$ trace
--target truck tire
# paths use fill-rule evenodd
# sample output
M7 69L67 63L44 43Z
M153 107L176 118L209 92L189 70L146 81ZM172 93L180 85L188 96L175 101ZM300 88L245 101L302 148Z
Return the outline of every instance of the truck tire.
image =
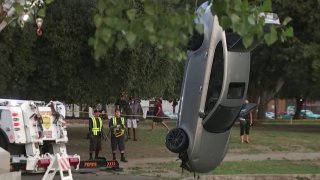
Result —
M188 137L184 130L180 128L175 128L171 130L170 130L167 135L166 138L166 143L165 141L166 146L170 151L175 153L179 153L187 149L189 141L188 142Z
M6 150L8 150L8 144L5 138L5 137L2 136L4 135L0 134L0 147Z

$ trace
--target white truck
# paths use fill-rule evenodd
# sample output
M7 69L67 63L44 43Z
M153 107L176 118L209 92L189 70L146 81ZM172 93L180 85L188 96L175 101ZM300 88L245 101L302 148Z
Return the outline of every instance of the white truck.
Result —
M76 169L79 169L80 159L80 155L67 155L66 144L68 140L65 121L64 122L65 114L65 108L64 104L58 101L52 101L47 104L42 101L4 99L0 99L0 147L1 147L11 153L11 167L15 170L25 170L28 172L44 172L48 167L56 154L60 154L58 155L69 160L69 164Z

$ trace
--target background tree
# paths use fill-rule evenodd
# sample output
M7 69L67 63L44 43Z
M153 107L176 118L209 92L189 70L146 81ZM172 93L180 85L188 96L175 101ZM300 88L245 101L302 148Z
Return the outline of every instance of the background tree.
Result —
M91 23L91 15L94 10L94 3L86 1L69 0L71 1L56 1L48 7L45 21L43 27L45 31L43 36L38 37L33 50L37 67L36 70L31 78L34 82L39 84L38 86L31 83L29 89L34 93L30 94L30 98L45 98L45 100L56 99L63 99L67 102L79 102L87 96L84 95L92 93L90 91L94 85L87 83L93 81L97 78L93 78L85 73L82 69L86 68L88 72L94 74L95 62L92 57L92 48L88 47L88 37L93 33L94 29ZM83 73L88 76L83 77ZM91 100L95 100L98 98L94 98Z
M300 118L300 111L302 108L302 106L308 98L315 100L320 99L318 91L320 86L319 81L320 49L320 34L319 30L320 26L320 14L319 10L320 6L320 1L313 0L306 3L299 2L296 4L292 4L288 7L292 8L296 8L291 12L294 19L295 17L295 21L293 21L293 26L296 27L296 38L293 42L292 48L289 57L292 63L287 67L287 81L281 93L282 96L288 98L296 98L296 109L295 113L294 118Z
M3 82L0 86L0 92L2 97L22 99L50 100L55 99L62 100L68 103L77 103L90 105L94 105L98 103L113 103L121 91L125 90L132 94L143 98L164 96L165 93L178 98L181 77L183 66L183 62L173 61L168 57L169 52L164 52L150 44L142 42L134 48L127 48L126 46L122 52L118 51L115 46L108 49L108 55L98 60L94 60L94 51L88 44L88 38L94 34L95 28L92 23L92 15L96 11L94 2L82 0L71 0L66 2L62 1L55 1L47 7L47 11L43 26L44 32L43 36L35 36L35 24L28 23L24 29L8 27L1 35L1 63L5 69L0 74L0 78Z
M141 44L133 49L126 49L119 54L110 52L106 58L100 61L101 65L104 66L110 78L109 84L112 88L111 96L119 95L121 91L126 91L131 95L143 98L154 97L162 97L166 91L178 97L177 89L180 89L179 81L182 77L182 71L181 67L184 64L177 61L173 61L169 59L168 55L158 50L151 45Z
M180 60L185 58L185 51L180 48L186 45L188 41L188 37L193 34L193 20L196 16L195 11L203 1L178 0L172 1L165 1L151 0L147 1L141 0L123 0L113 1L97 0L97 12L94 17L94 22L97 29L94 36L89 43L94 47L96 58L102 57L109 51L105 50L115 45L120 52L127 46L131 49L141 42L153 45L159 49L168 52L171 58ZM224 29L231 29L243 37L243 42L245 46L251 45L254 38L258 38L264 41L268 44L271 44L278 40L284 41L287 36L292 36L292 28L285 26L289 19L284 20L284 26L277 31L275 27L271 27L271 30L266 34L263 29L264 19L260 17L260 12L268 12L272 11L272 5L271 0L267 0L262 2L252 1L249 4L248 0L241 1L235 0L220 0L216 1L209 1L212 5L212 12L218 16L220 24ZM202 13L201 10L197 13Z
M248 93L248 97L250 102L257 102L259 105L258 109L259 109L257 116L258 119L265 118L265 115L267 104L279 91L282 87L285 81L284 79L285 73L282 68L289 62L285 60L287 56L283 56L282 52L282 44L278 43L271 47L265 46L267 45L262 45L253 51L251 61L251 66L250 79Z
M268 48L261 46L253 52L252 59L250 82L249 97L252 97L254 102L258 102L258 97L260 97L260 101L258 114L258 118L264 118L267 103L279 93L279 97L290 98L296 98L298 103L296 115L300 112L300 108L307 96L313 94L312 98L318 98L314 90L318 88L319 81L319 33L318 31L320 18L318 10L319 9L319 5L318 1L314 0L306 3L298 1L293 2L277 1L273 2L275 12L279 14L280 17L286 14L287 15L293 18L292 25L295 30L295 37L283 44L277 44Z
M0 63L1 67L0 76L1 83L0 88L0 92L3 97L19 98L28 91L27 86L28 78L34 69L34 63L32 60L33 56L32 51L33 43L36 37L32 30L34 26L30 25L26 25L24 29L8 27L4 32L0 34Z

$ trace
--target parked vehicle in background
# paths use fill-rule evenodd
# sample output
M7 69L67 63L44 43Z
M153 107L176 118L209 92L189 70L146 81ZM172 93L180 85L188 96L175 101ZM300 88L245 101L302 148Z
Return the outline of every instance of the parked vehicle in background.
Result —
M269 119L274 119L275 117L275 116L274 112L266 112L265 115L266 118Z
M295 106L288 106L287 109L287 114L290 115L294 115L295 111Z
M169 111L164 111L164 116L171 120L177 120L178 118L178 114L177 113L173 113Z
M312 119L320 119L320 114L316 114L312 112L313 111L306 109L307 110L303 110L305 109L301 110L300 114L301 118Z
M292 119L293 117L293 115L289 114L284 114L280 117L283 119Z
M304 109L300 111L300 118L303 119L320 119L320 114L313 113L312 111L307 109ZM289 119L293 118L294 114L294 113L292 114L286 114L282 116L282 119Z
M150 99L148 109L146 116L146 118L151 118L152 119L154 115L155 103L157 101L152 100L152 102Z

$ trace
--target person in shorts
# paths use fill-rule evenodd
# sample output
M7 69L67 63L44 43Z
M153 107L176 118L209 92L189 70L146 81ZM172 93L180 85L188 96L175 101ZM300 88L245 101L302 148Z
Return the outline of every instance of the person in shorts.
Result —
M126 129L124 117L121 117L120 114L120 109L116 109L115 112L115 116L111 118L109 122L109 126L111 133L111 147L113 156L113 160L116 160L116 153L117 149L119 150L121 155L121 159L119 159L123 162L128 162L126 159L124 155L125 145L125 131Z
M133 140L136 141L137 141L137 137L136 132L138 122L140 117L142 117L143 113L143 111L141 105L138 100L132 97L131 96L129 103L128 108L127 106L126 114L128 119L127 120L127 128L128 140L131 139L131 128L132 130L133 136Z

